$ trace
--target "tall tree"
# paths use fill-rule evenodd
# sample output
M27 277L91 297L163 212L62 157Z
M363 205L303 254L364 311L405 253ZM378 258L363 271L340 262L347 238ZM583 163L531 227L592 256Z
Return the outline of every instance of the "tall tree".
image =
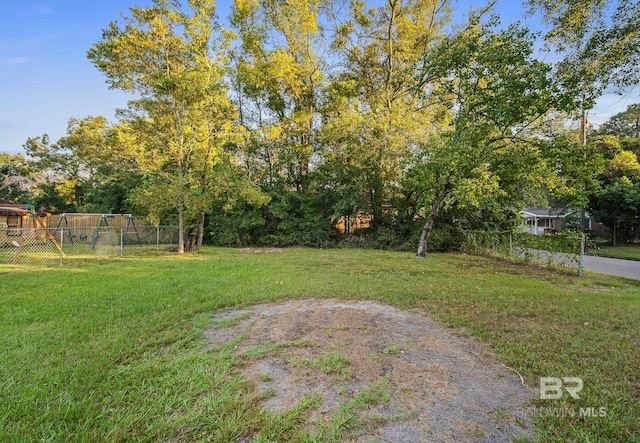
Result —
M126 126L110 124L104 117L87 117L82 119L71 118L68 123L66 134L58 140L52 143L46 135L28 139L24 146L25 150L31 159L30 164L33 171L38 173L31 188L34 202L48 210L60 212L78 211L108 213L126 213L128 191L138 185L139 178L135 171L132 151L124 147L133 145L127 142L127 130Z
M601 134L608 134L620 137L640 138L640 103L636 103L628 106L626 110L614 115L607 121L600 126L598 133Z
M12 155L5 153L0 153L0 199L15 202L22 202L31 201L32 196L31 191L35 183L35 179L30 165L26 158L20 154Z
M526 0L532 12L540 11L544 21L551 27L545 36L546 42L564 56L557 66L557 76L562 79L567 90L574 91L579 104L581 126L580 143L586 147L588 127L587 115L597 99L609 86L615 86L620 91L640 81L640 76L637 67L640 60L640 35L637 31L640 27L640 4L635 0ZM581 209L581 228L585 228L585 210Z
M595 200L593 213L595 218L609 228L610 228L613 235L613 243L615 247L622 241L629 239L632 232L636 232L640 227L640 181L634 182L624 175L604 187L601 193L596 196Z
M84 204L85 186L85 175L82 161L74 155L74 150L64 144L64 138L59 141L51 142L47 134L40 136L28 138L24 146L27 155L32 159L31 164L35 171L41 176L34 197L34 203L49 211L56 212L76 212Z
M106 76L110 87L136 93L140 98L130 102L127 117L141 149L138 155L138 165L147 178L147 191L151 190L160 206L174 206L177 210L179 229L179 253L184 253L185 211L193 204L204 200L191 199L194 187L203 186L202 175L215 171L202 165L219 162L221 145L217 133L236 118L236 109L228 102L225 76L230 35L216 23L214 0L189 0L184 8L178 1L154 0L151 7L132 7L123 27L114 22L104 32L102 41L95 44L88 54L89 58ZM206 208L197 208L201 218L205 216Z
M368 7L365 2L355 1L350 3L347 19L341 22L341 17L336 17L337 29L332 48L341 59L341 68L333 75L324 114L325 122L323 136L334 158L349 165L352 170L359 170L369 202L369 210L377 224L382 220L384 202L392 197L402 178L402 166L411 156L412 150L429 136L440 116L437 106L423 107L415 73L421 67L424 53L443 38L443 30L451 15L450 0L390 0L375 8Z
M537 11L541 12L543 20L552 27L545 36L545 40L566 56L560 65L565 75L575 84L592 85L596 96L608 86L613 85L623 88L636 84L640 81L640 73L637 68L640 61L640 3L634 0L526 0L532 12Z
M238 31L241 39L241 45L236 51L237 83L237 98L243 108L242 121L252 131L253 154L262 157L269 181L273 181L276 176L284 176L287 185L298 191L306 190L311 159L316 147L315 139L318 123L319 92L325 77L323 54L325 49L323 29L320 25L320 17L329 5L326 0L235 0L231 21Z
M600 191L601 187L600 177L604 170L605 162L603 151L607 149L605 140L592 139L586 144L580 143L578 134L574 131L568 131L557 127L552 135L541 142L548 163L552 166L554 175L545 178L545 192L554 205L561 205L568 208L588 208L590 197ZM585 229L582 224L580 229Z
M429 237L440 209L449 202L480 207L484 197L509 195L514 208L520 203L513 191L517 189L517 184L534 181L539 170L545 166L543 154L532 135L543 126L544 120L554 109L559 109L562 103L550 77L551 65L533 59L532 36L528 30L513 25L500 32L476 22L460 33L450 36L434 49L425 53L426 64L421 81L425 88L425 99L448 104L451 121L421 147L415 172L422 179L426 219L417 250L417 257L426 255Z

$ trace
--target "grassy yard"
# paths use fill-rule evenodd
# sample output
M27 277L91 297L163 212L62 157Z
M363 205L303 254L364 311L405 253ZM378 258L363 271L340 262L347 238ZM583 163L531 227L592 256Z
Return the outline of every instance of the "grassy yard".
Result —
M308 412L318 405L318 399L306 397L284 414L263 413L260 394L238 373L238 362L229 349L207 350L203 332L211 326L213 313L225 307L304 297L358 299L370 299L403 308L416 308L453 328L490 343L503 363L517 370L530 386L538 386L540 376L584 378L581 400L536 400L536 408L605 408L605 417L545 416L537 420L540 441L640 441L640 283L605 277L576 277L471 256L435 254L419 261L410 254L353 249L341 250L289 249L279 253L251 254L232 249L211 249L197 256L144 256L70 261L62 268L8 270L0 267L0 441L57 441L61 442L132 441L235 441L257 434L257 441L328 441L349 438L351 425L332 429L330 435L307 432ZM366 407L368 392L343 408Z
M640 246L620 246L616 247L610 246L603 246L592 252L596 255L616 258L640 260Z

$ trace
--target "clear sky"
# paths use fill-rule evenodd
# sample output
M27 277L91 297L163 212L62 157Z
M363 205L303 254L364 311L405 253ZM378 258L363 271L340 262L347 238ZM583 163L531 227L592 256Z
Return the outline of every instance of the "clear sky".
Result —
M101 115L113 120L115 108L122 108L131 97L117 90L108 90L104 76L87 59L86 54L89 48L101 39L102 30L112 21L127 13L130 6L151 4L151 0L1 0L0 15L0 152L14 153L23 152L22 146L28 138L47 133L53 142L65 134L68 120L72 117L82 118ZM625 110L628 105L640 101L637 89L622 97L611 94L604 97L590 114L592 123L601 123L617 112ZM499 0L496 12L501 16L503 24L523 19L525 11L521 4L523 0ZM466 12L470 5L482 6L484 0L458 0L459 12ZM221 17L227 17L230 0L222 0L217 11ZM534 28L538 27L535 18L524 19L525 23Z

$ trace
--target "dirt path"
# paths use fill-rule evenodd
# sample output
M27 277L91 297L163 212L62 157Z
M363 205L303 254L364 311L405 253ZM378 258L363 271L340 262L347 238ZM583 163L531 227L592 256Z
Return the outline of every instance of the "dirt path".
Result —
M453 442L469 441L510 442L515 438L534 438L533 426L521 412L534 394L522 385L519 376L497 361L487 346L475 340L459 336L425 316L372 302L306 299L256 306L247 309L220 311L214 318L215 327L207 332L212 348L247 334L234 348L234 353L242 357L242 372L260 390L270 390L273 395L263 403L266 411L285 412L307 395L322 394L322 405L313 413L316 424L328 423L342 406L356 404L360 427L349 437L351 442L416 442L420 441ZM348 402L366 392L375 392L379 399L367 402Z

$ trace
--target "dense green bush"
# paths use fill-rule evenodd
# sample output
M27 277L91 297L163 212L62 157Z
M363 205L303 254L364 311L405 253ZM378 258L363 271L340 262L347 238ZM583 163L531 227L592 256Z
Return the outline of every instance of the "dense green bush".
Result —
M460 229L451 225L443 225L441 226L436 226L431 233L428 246L428 251L437 251L441 252L450 251L460 251L464 242L464 235Z
M275 246L300 246L323 247L337 239L337 232L331 222L330 216L327 209L323 207L319 194L311 193L291 192L272 199L270 207L270 212L277 221L275 231L269 235L269 243Z
M265 218L266 208L258 207L245 203L238 203L230 208L226 209L221 205L217 205L209 219L208 227L210 235L211 243L218 246L238 246L238 247L261 244L260 239L267 235L267 221Z
M352 217L359 213L366 213L369 209L366 199L360 196L351 196L347 190L335 191L331 175L318 173L313 176L315 180L304 190L295 191L278 185L264 192L270 197L269 203L259 206L238 202L232 205L220 202L209 219L208 230L212 244L224 246L272 246L276 247L293 246L326 247L334 246L359 247L411 251L416 250L425 220L424 216L416 213L415 193L406 195L399 192L397 197L389 202L394 211L387 211L370 227L343 234L337 231L335 224L338 219L346 214ZM465 237L464 232L472 230L487 231L489 226L499 227L502 232L512 231L519 221L515 211L504 208L485 208L478 210L458 207L454 204L443 209L438 216L428 244L428 251L464 251Z
M289 192L287 193L272 193L270 202L266 205L258 207L244 203L238 203L229 208L219 205L209 222L209 229L213 244L224 246L247 246L251 245L274 246L299 246L324 247L331 243L336 243L340 240L338 233L331 222L331 218L319 200L319 196L314 193Z

